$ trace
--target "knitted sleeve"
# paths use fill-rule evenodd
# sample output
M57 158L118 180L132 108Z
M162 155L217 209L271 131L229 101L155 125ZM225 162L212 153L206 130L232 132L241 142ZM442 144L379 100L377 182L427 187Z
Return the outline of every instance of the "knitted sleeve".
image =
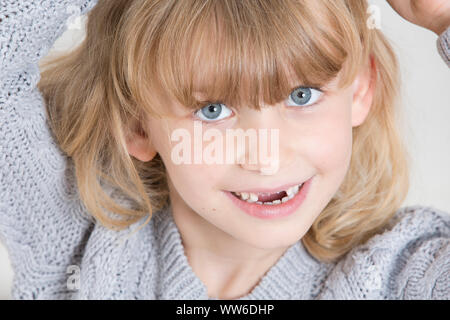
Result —
M441 56L448 66L450 67L450 25L443 34L442 32L437 41L437 45L438 51Z
M36 86L40 78L38 62L49 50L55 41L65 30L67 19L76 11L83 13L94 6L94 1L86 0L0 0L0 235L2 243L6 246L14 272L12 297L18 299L39 299L49 297L67 298L70 293L67 289L67 269L71 265L77 264L85 241L93 222L85 212L77 194L69 160L60 150L52 137L46 118L44 102Z
M398 276L396 284L398 292L398 298L410 300L413 299L450 300L450 239L448 233L428 237L419 240L417 245L415 245L405 253L406 262ZM447 229L450 227L448 224Z
M393 300L450 300L450 214L431 207L416 205L401 208L382 232L369 239L365 244L355 247L336 267L327 279L327 291L322 295L321 299L370 299Z

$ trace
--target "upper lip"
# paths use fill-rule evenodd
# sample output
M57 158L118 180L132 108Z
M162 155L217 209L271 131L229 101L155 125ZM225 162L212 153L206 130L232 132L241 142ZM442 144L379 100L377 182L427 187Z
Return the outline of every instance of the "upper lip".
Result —
M311 178L307 179L302 182L297 182L285 184L278 187L272 188L253 188L230 191L236 193L238 192L241 193L246 192L244 193L265 194L270 194L288 190L291 187L304 183L310 179Z

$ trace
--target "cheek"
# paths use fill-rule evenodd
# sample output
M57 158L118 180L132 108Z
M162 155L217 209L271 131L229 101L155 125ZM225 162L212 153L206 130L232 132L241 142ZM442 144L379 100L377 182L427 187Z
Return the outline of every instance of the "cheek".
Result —
M151 135L154 146L163 161L169 178L172 182L178 194L188 203L191 201L204 203L209 197L210 192L219 187L220 183L226 176L226 165L193 164L194 158L194 133L192 127L182 122L168 119L164 120L154 119L149 121L149 128L151 128ZM190 138L186 140L191 148L191 164L182 163L177 165L172 159L172 148L181 142L179 141L171 141L171 133L176 129L185 129ZM196 205L192 202L191 205Z
M306 145L303 146L304 150L308 150L308 155L310 160L318 170L324 171L337 170L344 170L348 165L351 157L352 143L351 106L351 104L345 96L340 99L335 99L325 106L320 112L315 115L315 119L310 119L312 125L308 126L308 135L311 139L307 139Z
M352 128L350 118L344 113L338 114L333 117L326 118L322 126L322 130L318 135L318 141L315 153L316 159L319 159L321 167L331 169L335 169L342 166L347 163L351 154L352 140Z
M221 183L224 179L223 170L219 167L212 165L173 165L166 166L169 179L173 187L170 191L172 201L176 201L190 211L191 209L202 216L206 217L210 211L205 208L216 208L220 200L218 197Z
M214 189L218 188L219 183L221 180L221 176L225 176L220 169L213 165L170 165L166 167L171 180L172 180L177 189L182 193L194 195L200 198L204 198L207 193Z
M213 185L215 181L219 180L222 175L226 175L220 173L224 171L224 166L218 165L209 165L202 163L198 164L194 164L194 145L195 141L192 127L184 126L177 122L153 120L150 124L152 129L152 140L156 150L163 161L169 176L176 186L189 191L194 192L198 190L203 193L202 190L209 188ZM178 129L182 128L187 132L190 138L183 139L190 148L190 163L184 163L178 164L172 161L172 151L174 147L179 147L183 145L180 140L176 141L171 141L171 134L175 128Z

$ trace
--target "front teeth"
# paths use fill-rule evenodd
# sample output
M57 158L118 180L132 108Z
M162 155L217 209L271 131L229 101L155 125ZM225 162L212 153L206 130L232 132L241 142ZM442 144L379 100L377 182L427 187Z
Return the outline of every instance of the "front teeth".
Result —
M294 195L298 192L299 188L299 186L297 185L292 187L291 187L287 190L286 191L286 192L288 196L289 197Z
M249 195L249 199L246 201L251 202L257 202L258 200L258 195L251 193Z
M237 192L233 193L236 195L242 200L246 201L250 203L254 203L268 205L275 205L279 204L284 203L293 198L298 192L302 184L294 186L284 191L288 194L280 200L275 200L271 202L267 202L261 203L263 202L258 201L258 195L253 193L241 192L242 193Z

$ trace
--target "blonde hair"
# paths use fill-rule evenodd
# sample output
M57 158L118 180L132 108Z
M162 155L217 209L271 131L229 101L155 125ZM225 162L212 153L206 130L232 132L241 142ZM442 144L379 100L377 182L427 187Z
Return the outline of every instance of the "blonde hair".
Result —
M403 202L409 188L408 155L398 132L398 107L399 77L398 64L393 50L381 31L367 28L367 2L361 0L319 1L297 0L274 1L254 0L150 0L101 0L89 13L85 40L72 52L44 62L39 87L45 99L51 128L60 147L73 160L80 197L88 210L98 221L109 228L122 229L148 215L147 223L154 213L169 203L164 163L158 155L150 162L141 162L128 154L125 142L133 127L148 135L140 124L150 115L163 118L169 114L163 102L172 99L189 108L199 108L205 104L193 97L193 90L204 90L212 101L226 101L234 106L243 105L258 109L260 101L272 105L284 100L293 90L287 76L288 67L306 86L321 86L342 73L340 88L349 85L360 70L372 61L376 67L374 100L369 115L363 124L354 128L351 164L342 185L302 239L305 246L316 259L328 262L336 260L356 245L364 242L383 228ZM102 189L105 181L134 201L135 208L120 205ZM124 218L114 219L108 216L104 209Z

